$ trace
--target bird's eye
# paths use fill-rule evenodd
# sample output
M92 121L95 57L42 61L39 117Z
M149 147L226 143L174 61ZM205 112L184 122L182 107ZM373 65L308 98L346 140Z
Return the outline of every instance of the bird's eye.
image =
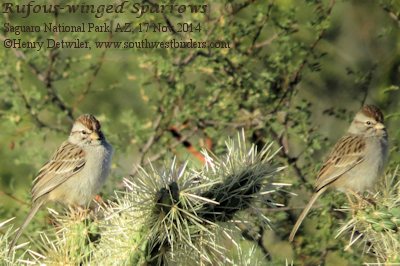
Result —
M371 121L366 121L366 125L369 126L372 124Z
M80 132L84 135L89 134L84 130L83 130Z

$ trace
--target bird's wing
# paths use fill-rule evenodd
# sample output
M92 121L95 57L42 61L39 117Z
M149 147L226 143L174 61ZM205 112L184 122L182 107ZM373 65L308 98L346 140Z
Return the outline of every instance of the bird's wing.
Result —
M54 154L52 158L40 169L38 174L36 178L34 179L31 194L32 192L32 201L34 202L40 197L50 192L63 183L69 178L77 173L82 170L86 162L85 156L85 152L78 146L70 143L67 141L62 144Z
M355 135L346 135L339 140L334 147L328 158L320 170L316 181L315 186L316 191L318 191L322 188L330 184L335 181L344 174L360 163L364 160L365 148L366 147L365 140L361 136Z

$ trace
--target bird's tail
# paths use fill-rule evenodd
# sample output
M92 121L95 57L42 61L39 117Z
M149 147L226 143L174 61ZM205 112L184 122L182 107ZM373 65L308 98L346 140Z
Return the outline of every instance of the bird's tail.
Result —
M10 245L8 253L8 255L9 257L16 243L21 235L23 231L32 219L44 202L44 200L39 200L33 204L29 213L15 235Z
M310 210L312 206L318 198L327 188L328 187L324 187L320 189L320 190L313 194L313 195L308 203L298 218L291 232L289 237L289 241L292 242L301 224L306 216Z

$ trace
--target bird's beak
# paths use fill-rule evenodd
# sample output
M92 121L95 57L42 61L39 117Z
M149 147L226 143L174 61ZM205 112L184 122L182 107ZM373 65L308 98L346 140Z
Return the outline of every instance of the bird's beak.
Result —
M97 132L93 132L90 134L90 138L93 140L99 140L100 138L99 134Z
M386 129L385 128L384 124L381 123L377 123L374 127L375 129L380 130Z

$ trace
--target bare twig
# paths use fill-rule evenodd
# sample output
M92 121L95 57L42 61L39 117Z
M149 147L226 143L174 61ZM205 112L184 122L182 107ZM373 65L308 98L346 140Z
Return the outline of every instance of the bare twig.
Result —
M274 34L274 35L267 39L263 41L256 43L252 46L252 49L258 49L269 45L281 35L277 33Z
M11 194L0 190L0 194L4 195L12 199L21 204L25 205L30 206L30 204L16 197Z

